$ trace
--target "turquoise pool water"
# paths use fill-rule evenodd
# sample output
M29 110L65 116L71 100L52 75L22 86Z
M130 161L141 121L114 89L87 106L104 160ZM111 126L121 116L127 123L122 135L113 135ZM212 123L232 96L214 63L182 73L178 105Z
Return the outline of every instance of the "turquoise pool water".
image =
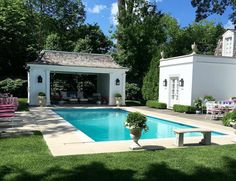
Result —
M70 123L75 127L83 132L90 137L95 141L109 141L126 140L130 140L129 130L124 127L124 122L129 112L119 109L58 109L54 111ZM149 127L149 132L143 133L141 139L166 138L170 138L175 137L173 130L177 128L194 128L188 125L180 124L165 120L147 116L147 123ZM201 136L201 133L188 133L184 135L188 137L195 136ZM217 132L213 132L211 136L224 135Z

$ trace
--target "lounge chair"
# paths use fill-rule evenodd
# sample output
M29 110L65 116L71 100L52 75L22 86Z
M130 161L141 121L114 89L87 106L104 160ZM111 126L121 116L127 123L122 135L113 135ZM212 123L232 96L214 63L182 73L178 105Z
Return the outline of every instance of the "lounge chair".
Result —
M11 105L10 104L6 105L0 105L0 119L1 123L3 121L7 122L5 121L9 122L9 120L12 124L12 128L13 126L13 119L15 116L15 105Z

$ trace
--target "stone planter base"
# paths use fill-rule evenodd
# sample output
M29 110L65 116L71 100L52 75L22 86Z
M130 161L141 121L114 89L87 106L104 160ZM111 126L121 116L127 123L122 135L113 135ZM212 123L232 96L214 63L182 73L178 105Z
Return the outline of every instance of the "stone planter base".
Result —
M196 114L201 114L201 110L196 110Z
M236 128L236 122L230 122L230 124L235 130Z
M116 97L115 100L116 105L118 108L121 104L121 98L120 97Z
M46 97L44 96L38 96L38 102L40 106L41 107L45 107L46 105Z
M128 147L132 150L137 150L142 149L142 146L136 143L133 143Z
M134 128L136 129L131 129L130 131L130 135L133 141L133 142L130 146L129 148L132 150L137 150L142 148L142 147L138 142L141 136L142 130L142 128Z

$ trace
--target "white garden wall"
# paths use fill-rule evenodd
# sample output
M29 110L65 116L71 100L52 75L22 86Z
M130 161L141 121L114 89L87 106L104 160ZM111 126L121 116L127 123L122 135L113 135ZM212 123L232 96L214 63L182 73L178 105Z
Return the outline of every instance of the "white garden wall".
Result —
M236 96L236 58L226 57L222 57L208 56L200 55L198 56L194 56L194 60L193 81L193 90L192 95L193 93L193 99L207 95L211 95L217 99L218 100L225 100L230 98Z

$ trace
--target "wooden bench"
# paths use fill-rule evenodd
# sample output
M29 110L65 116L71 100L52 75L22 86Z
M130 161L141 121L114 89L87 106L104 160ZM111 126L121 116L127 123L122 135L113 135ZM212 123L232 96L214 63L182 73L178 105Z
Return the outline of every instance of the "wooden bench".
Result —
M204 138L202 140L200 143L207 145L210 145L211 143L211 132L213 131L201 128L190 128L188 129L175 129L174 131L176 135L176 145L179 147L183 146L184 140L184 133L200 132L202 133Z

